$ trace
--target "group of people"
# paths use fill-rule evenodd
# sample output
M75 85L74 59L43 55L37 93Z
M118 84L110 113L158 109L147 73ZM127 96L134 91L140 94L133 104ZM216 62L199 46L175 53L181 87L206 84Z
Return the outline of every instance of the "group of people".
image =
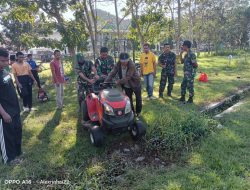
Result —
M28 54L26 61L23 52L17 52L16 55L10 55L9 57L9 52L5 48L0 48L0 140L2 157L4 163L8 163L12 161L17 157L21 155L22 127L20 116L20 110L19 103L16 91L17 91L23 101L23 112L29 112L34 110L32 106L32 85L36 84L40 90L41 86L40 81L38 73L38 66L32 58L32 54ZM15 88L12 78L14 78L16 84ZM9 74L10 70L12 70L13 77Z
M142 109L141 77L143 76L148 99L157 99L153 94L154 80L156 76L157 65L162 68L159 90L159 98L163 98L163 94L168 81L167 92L167 96L172 96L172 92L176 73L176 55L170 49L170 44L164 44L164 52L159 56L157 64L155 55L150 51L149 44L145 43L143 47L144 51L140 57L140 73L136 68L135 64L130 58L128 53L120 53L118 62L115 64L114 60L108 53L108 48L102 47L100 51L100 56L93 62L85 58L83 54L79 53L76 56L76 65L75 69L78 75L77 81L78 83L78 95L80 104L85 99L89 84L94 84L99 79L108 82L115 79L115 83L121 86L125 93L129 98L131 102L131 107L136 116L140 116ZM23 101L23 108L26 113L32 110L32 85L36 84L40 90L41 85L38 73L39 67L33 59L31 54L27 55L27 62L22 52L17 52L15 58L9 55L8 51L4 48L0 48L0 139L2 155L4 163L10 162L22 153L21 149L22 127L20 116L20 109L15 87L11 77L7 70L10 64L13 73L18 92ZM181 94L180 101L185 102L186 89L189 89L189 98L187 102L192 103L194 94L194 79L197 67L198 67L195 54L191 50L191 41L184 41L181 54L181 61L184 65L183 69L184 75L181 87ZM65 83L64 70L60 50L55 50L53 59L50 64L53 82L55 86L56 94L56 101L57 109L63 109L63 84ZM133 96L135 96L136 106L133 105Z
M157 65L162 68L159 90L159 98L163 98L163 93L168 82L167 91L167 95L171 97L176 74L176 54L171 51L170 44L166 43L162 54L158 57L158 64L156 57L153 52L150 51L150 46L147 42L143 46L144 51L140 57L140 72L138 72L133 62L129 57L128 53L120 53L118 62L115 65L113 58L108 55L108 50L106 47L102 47L100 51L100 57L96 59L94 64L89 60L85 59L82 53L77 54L76 62L76 70L78 74L78 86L79 104L84 99L88 90L88 83L93 84L96 80L101 78L107 82L115 78L116 84L121 86L125 93L129 98L131 102L131 106L136 116L140 116L142 110L141 77L143 77L145 86L147 93L147 99L157 99L153 96L154 80L156 76ZM186 101L185 97L187 88L189 91L188 103L193 103L194 91L194 79L197 67L198 67L195 54L191 50L191 41L184 41L181 53L181 61L184 65L183 69L184 75L181 87L181 96L179 100L182 102ZM133 95L135 96L136 106L133 105Z

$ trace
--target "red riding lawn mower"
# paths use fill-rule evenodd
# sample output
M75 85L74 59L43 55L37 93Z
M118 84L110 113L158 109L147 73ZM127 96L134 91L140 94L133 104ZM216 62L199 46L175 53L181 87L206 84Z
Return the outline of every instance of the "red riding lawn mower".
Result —
M98 147L103 145L104 141L104 133L114 133L129 132L134 140L137 140L143 137L146 133L146 128L144 124L137 118L135 116L131 108L131 104L129 98L125 94L115 87L115 83L111 82L105 82L101 83L95 82L91 87L87 93L86 99L82 101L81 105L81 109L83 113L83 118L84 122L83 126L89 130L90 138L92 144Z

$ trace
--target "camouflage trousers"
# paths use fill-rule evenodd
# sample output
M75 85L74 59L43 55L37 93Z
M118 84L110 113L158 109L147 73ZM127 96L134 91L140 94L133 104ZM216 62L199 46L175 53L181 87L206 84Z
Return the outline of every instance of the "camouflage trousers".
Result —
M78 93L78 101L80 106L81 104L81 102L85 100L87 91L88 89L87 84L79 82L78 83L77 91Z
M173 85L175 81L174 80L174 74L164 72L163 70L161 73L161 77L159 89L159 93L161 96L164 91L167 83L168 81L168 88L167 90L168 94L171 94L171 92L173 89Z
M186 89L188 89L189 93L189 97L193 97L194 95L194 74L187 72L185 72L184 75L183 82L182 80L181 87L181 95L184 96L185 96L186 92Z

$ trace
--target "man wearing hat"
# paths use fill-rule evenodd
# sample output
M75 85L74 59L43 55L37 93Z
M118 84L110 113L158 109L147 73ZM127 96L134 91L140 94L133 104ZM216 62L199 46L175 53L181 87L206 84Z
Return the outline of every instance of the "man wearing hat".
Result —
M98 57L95 61L95 65L97 72L98 75L104 79L106 78L113 68L114 66L114 59L109 55L108 54L108 48L106 47L102 47L100 50L100 57Z
M186 53L185 57L183 59L184 68L183 66L184 73L184 77L181 86L181 98L179 99L181 102L185 102L185 98L186 90L187 88L189 92L189 98L187 102L189 103L193 103L194 89L194 79L198 65L197 63L196 56L191 50L191 42L187 40L183 42L183 51L187 52Z
M77 53L76 58L76 62L75 69L78 74L77 82L78 84L78 95L79 105L81 105L81 103L84 99L85 100L86 93L88 86L87 84L94 84L95 81L99 78L97 74L96 69L92 61L85 59L85 58L82 53Z
M140 116L140 115L142 108L141 85L140 77L138 74L136 70L135 64L133 62L129 57L130 56L126 53L121 53L119 56L119 60L112 70L109 74L105 81L111 81L113 77L115 77L118 72L119 79L115 82L119 85L121 85L124 90L126 94L129 98L131 103L131 107L137 117ZM135 94L136 102L136 109L134 109L133 100L133 94Z

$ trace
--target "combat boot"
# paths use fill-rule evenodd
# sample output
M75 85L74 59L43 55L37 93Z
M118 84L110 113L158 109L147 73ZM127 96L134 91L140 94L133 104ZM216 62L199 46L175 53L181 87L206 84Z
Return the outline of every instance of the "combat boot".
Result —
M170 98L172 95L171 96L171 91L168 91L167 94Z
M193 97L189 97L188 101L186 102L189 103L193 103Z
M180 99L179 100L179 101L184 102L185 102L185 95L182 95Z
M173 87L172 86L168 86L167 94L169 97L173 96L171 94Z

